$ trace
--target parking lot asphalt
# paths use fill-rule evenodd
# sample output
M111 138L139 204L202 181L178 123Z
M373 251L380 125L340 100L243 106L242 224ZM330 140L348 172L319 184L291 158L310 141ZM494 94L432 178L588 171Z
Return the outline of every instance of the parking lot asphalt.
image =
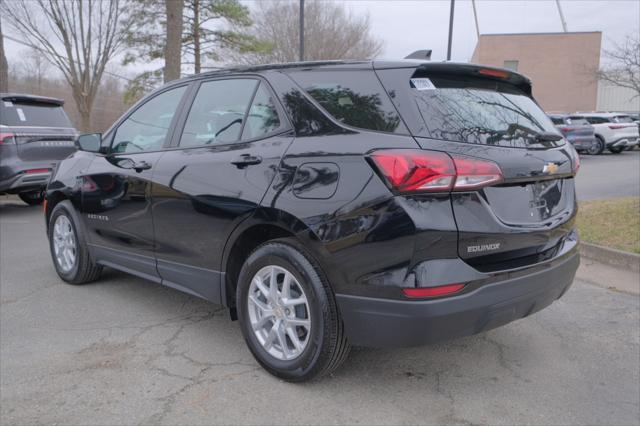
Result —
M0 202L0 424L375 424L640 424L640 300L637 296L613 291L578 280L565 296L550 307L530 317L489 332L433 346L405 349L354 349L344 366L332 375L306 384L288 384L265 373L247 350L236 322L230 321L226 310L186 294L108 269L98 282L83 286L66 285L55 274L48 250L41 211L7 198ZM636 152L592 159L616 162L640 158ZM591 160L584 156L582 176L590 175Z
M611 154L607 152L599 156L581 155L581 166L576 183L576 189L578 200L583 201L595 199L628 196L640 196L640 150L636 149L618 154Z

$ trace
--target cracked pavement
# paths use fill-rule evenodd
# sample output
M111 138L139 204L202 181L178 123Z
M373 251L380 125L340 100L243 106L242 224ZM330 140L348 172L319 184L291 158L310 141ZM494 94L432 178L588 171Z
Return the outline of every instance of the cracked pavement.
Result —
M230 320L226 310L197 298L108 269L97 283L74 287L59 280L50 261L41 210L7 198L0 203L0 424L128 425L189 424L640 424L640 300L635 296L577 281L565 296L550 307L530 317L489 332L433 346L405 349L354 349L344 366L332 375L306 384L290 384L271 377L259 367L244 344L238 325Z

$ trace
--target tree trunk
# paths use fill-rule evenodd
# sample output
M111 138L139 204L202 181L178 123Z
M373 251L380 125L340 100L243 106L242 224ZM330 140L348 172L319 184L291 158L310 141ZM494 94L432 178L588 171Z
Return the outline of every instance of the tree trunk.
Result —
M194 42L194 70L195 74L199 74L201 71L201 62L200 39L200 19L199 0L193 0L194 14L193 28Z
M166 11L167 33L165 51L164 83L180 78L181 64L182 31L183 23L183 0L165 0Z
M0 92L8 92L8 64L5 56L3 38L1 26L0 27Z

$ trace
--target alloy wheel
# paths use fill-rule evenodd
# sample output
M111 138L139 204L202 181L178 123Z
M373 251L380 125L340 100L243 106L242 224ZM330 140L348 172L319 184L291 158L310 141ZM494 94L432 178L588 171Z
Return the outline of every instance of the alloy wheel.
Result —
M274 265L269 265L259 270L252 278L248 294L248 311L251 327L256 338L266 352L279 360L290 361L300 356L308 344L311 330L311 321L309 304L303 288L291 272L282 267Z
M54 224L53 235L53 243L56 261L61 271L66 273L72 270L76 263L77 251L76 236L72 225L69 219L64 215L60 215L56 220Z

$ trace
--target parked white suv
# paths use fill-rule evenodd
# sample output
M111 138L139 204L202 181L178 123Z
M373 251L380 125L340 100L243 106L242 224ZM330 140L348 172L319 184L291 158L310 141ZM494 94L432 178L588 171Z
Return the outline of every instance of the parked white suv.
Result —
M626 149L633 149L639 142L639 130L637 125L629 115L617 113L578 113L571 116L574 118L584 118L594 127L596 139L599 141L599 154L606 148L612 153L617 154Z

